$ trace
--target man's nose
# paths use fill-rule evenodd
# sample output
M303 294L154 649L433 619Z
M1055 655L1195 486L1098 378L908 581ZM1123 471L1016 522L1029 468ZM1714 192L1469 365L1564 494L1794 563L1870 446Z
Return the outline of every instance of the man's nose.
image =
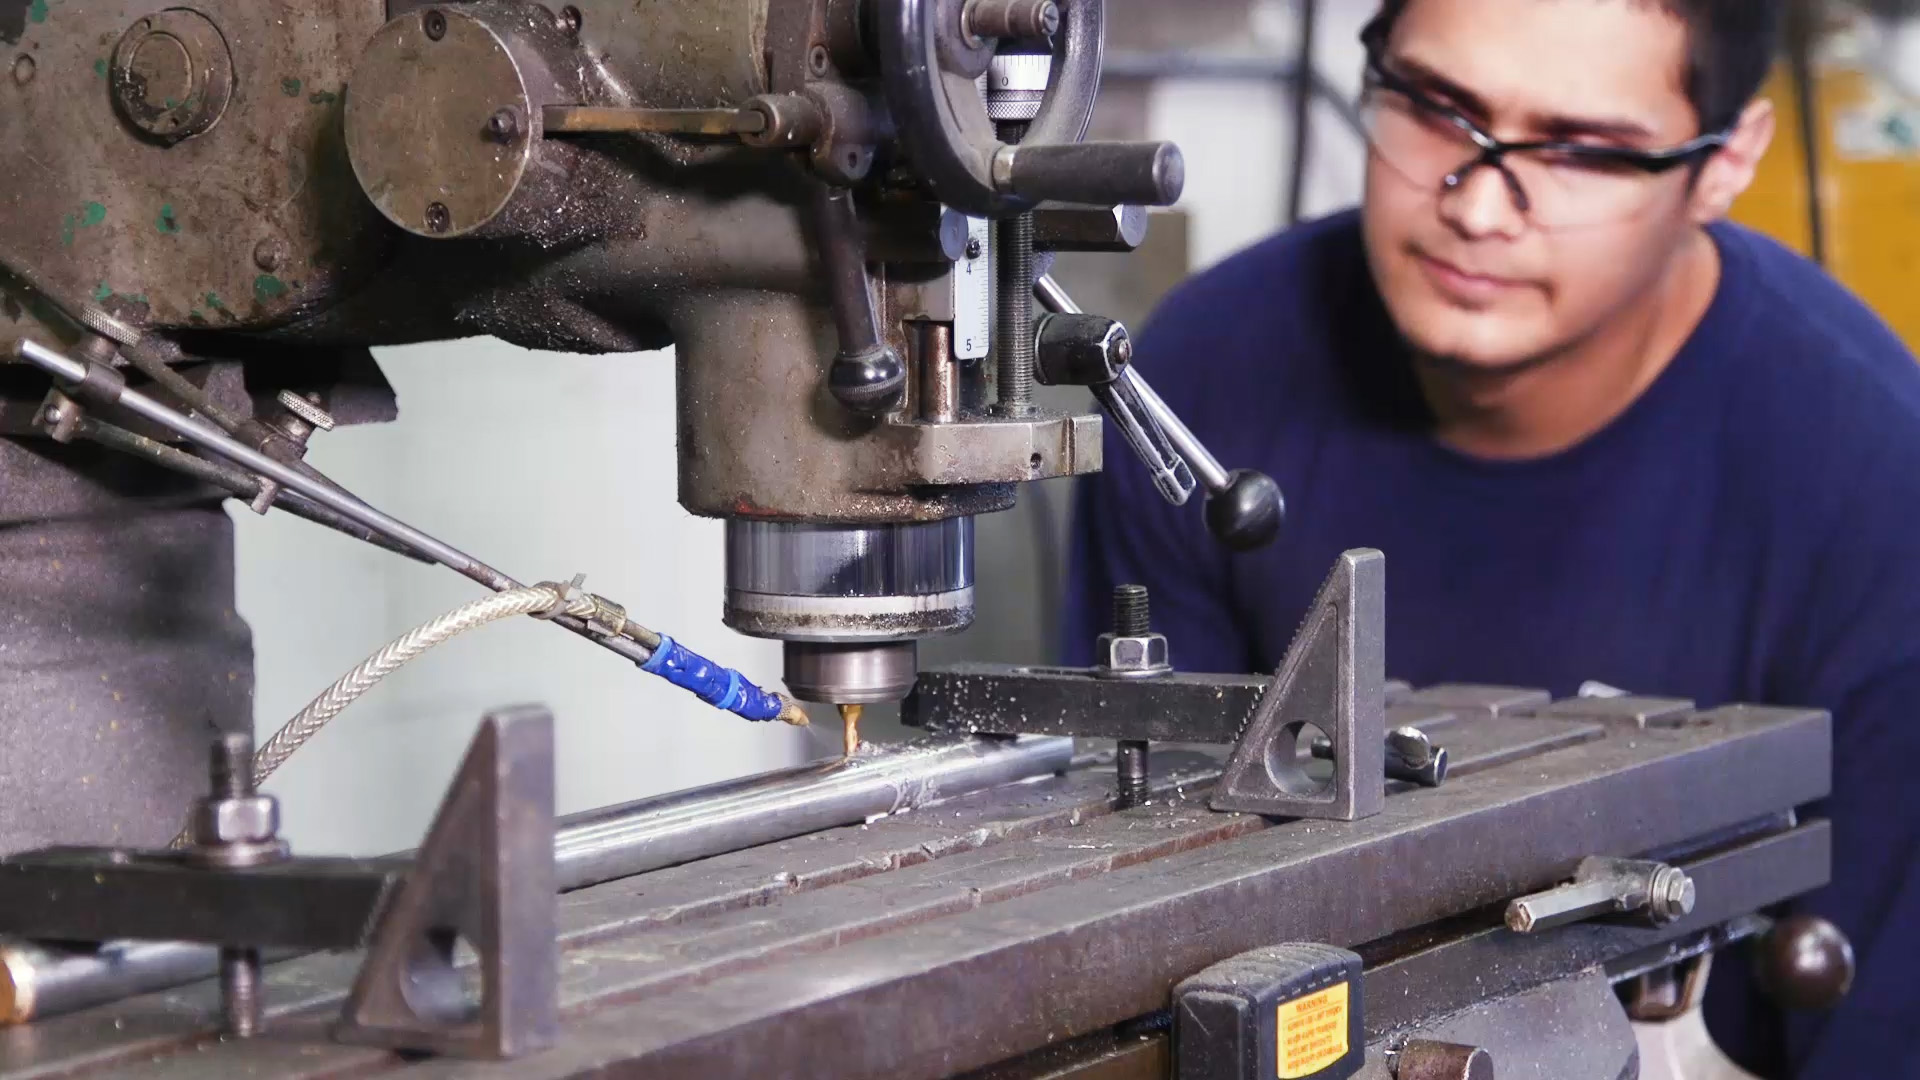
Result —
M1498 164L1481 161L1465 166L1455 176L1458 180L1444 188L1438 199L1439 214L1457 233L1466 238L1515 238L1524 226L1524 217L1518 205L1511 181Z

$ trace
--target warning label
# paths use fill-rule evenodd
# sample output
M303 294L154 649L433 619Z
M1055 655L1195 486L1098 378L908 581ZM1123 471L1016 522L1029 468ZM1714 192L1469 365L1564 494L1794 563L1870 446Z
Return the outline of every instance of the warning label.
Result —
M1277 1078L1284 1080L1307 1077L1339 1061L1349 1050L1348 1035L1349 983L1342 982L1310 995L1280 1004L1277 1011L1278 1031Z

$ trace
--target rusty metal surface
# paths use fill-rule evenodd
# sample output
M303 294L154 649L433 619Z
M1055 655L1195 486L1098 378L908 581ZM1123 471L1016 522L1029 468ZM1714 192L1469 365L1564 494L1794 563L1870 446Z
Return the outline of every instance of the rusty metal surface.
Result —
M827 393L824 375L837 346L827 313L788 293L736 291L707 294L681 303L674 325L679 386L680 500L691 513L715 516L769 517L827 522L874 520L924 521L1006 508L1013 500L1010 486L992 483L914 490L898 479L907 469L883 473L891 482L874 482L871 459L879 449L868 439L883 422L863 419L837 407ZM745 380L726 357L755 356L755 377Z
M1098 466L1097 419L1053 418L1025 426L961 424L952 433L855 419L818 393L834 337L822 320L817 268L796 204L812 182L795 152L657 135L538 138L543 105L737 110L770 87L769 68L826 110L834 169L871 158L885 130L858 89L840 82L861 67L846 5L790 5L770 29L766 0L578 3L557 8L500 0L449 6L338 0L320 6L209 0L193 7L223 35L232 55L232 97L210 129L168 145L120 118L105 74L113 42L159 3L60 5L22 25L16 45L36 58L31 80L0 83L0 263L27 266L135 325L181 332L187 356L243 355L250 365L298 367L342 350L488 334L534 348L590 352L653 350L678 339L682 378L682 503L695 513L838 522L921 521L1008 508L1014 482L1089 471ZM0 335L58 340L65 328L34 298L10 292L0 304ZM505 108L517 117L503 139L479 131ZM905 350L897 309L883 319L888 345ZM354 174L357 165L375 201L415 236L380 218ZM446 29L428 54L422 30L429 15ZM300 343L306 351L280 354L272 342Z
M0 249L26 261L68 292L95 298L104 308L140 325L219 327L276 323L339 296L364 275L378 251L378 226L349 170L340 137L341 95L354 57L384 16L378 0L335 0L303 6L300 17L289 17L285 5L239 0L200 0L192 8L211 21L231 52L234 83L230 100L210 131L172 144L140 134L117 113L110 82L114 45L137 19L169 6L154 0L33 6L23 24L0 36L0 48L35 58L30 81L0 81ZM0 334L39 324L28 301L9 295L0 318ZM257 247L278 257L257 260Z
M1590 851L1650 851L1821 796L1830 724L1820 713L1723 709L1679 729L1608 736L1476 771L1493 746L1467 747L1475 722L1460 723L1461 770L1444 789L1397 792L1381 815L1359 822L1269 822L1203 810L1206 771L1188 774L1140 810L1109 812L1105 769L973 797L937 810L754 849L569 894L562 906L564 1036L556 1050L478 1076L576 1076L611 1068L630 1075L796 1075L825 1060L837 1076L937 1076L974 1069L1160 1009L1177 978L1263 942L1304 939L1360 945L1553 882ZM271 1035L249 1044L199 1047L193 1034L209 1014L205 988L153 996L8 1034L0 1042L0 1066L42 1076L86 1058L132 1076L319 1075L397 1067L393 1059L317 1042L352 959L326 956L274 967L267 978ZM420 1062L408 1070L431 1076L454 1066Z

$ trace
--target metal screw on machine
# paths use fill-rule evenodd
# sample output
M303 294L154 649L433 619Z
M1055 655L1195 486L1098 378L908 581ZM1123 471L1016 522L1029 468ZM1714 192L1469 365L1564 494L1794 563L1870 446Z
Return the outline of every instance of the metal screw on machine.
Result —
M314 431L331 431L336 425L335 419L314 400L288 389L282 389L276 397L276 401L286 412L276 420L276 425L296 442L305 446Z
M1003 416L1022 417L1034 414L1035 355L1032 284L1036 274L1034 258L1035 218L1030 209L994 223L996 311L992 348L994 354L997 397L995 411ZM1049 81L1052 58L1046 54L996 54L982 79L987 115L995 122L1001 142L1018 144L1041 107Z
M1124 327L1112 320L1086 315L1050 274L1036 279L1033 293L1050 313L1040 321L1035 334L1036 376L1043 385L1088 385L1152 476L1157 487L1172 505L1184 505L1194 489L1196 476L1208 491L1205 514L1210 533L1233 551L1251 551L1274 540L1284 520L1284 497L1272 479L1254 470L1226 470L1131 366L1133 351Z
M512 141L519 131L519 120L517 112L512 106L507 106L496 110L488 119L488 133L495 140L503 143Z
M282 389L275 399L280 409L277 416L270 417L268 422L303 449L315 430L331 431L335 425L334 419L314 401L300 395L289 389ZM253 512L263 515L269 512L279 495L281 488L277 482L262 475L259 491L249 505Z
M1410 727L1400 727L1389 732L1386 739L1386 778L1437 788L1444 784L1449 766L1447 748L1435 746L1423 731ZM1334 761L1335 753L1331 740L1324 737L1316 737L1310 747L1311 756L1318 760Z
M1124 583L1114 589L1112 631L1097 638L1098 662L1093 672L1097 677L1116 679L1154 678L1171 672L1166 637L1151 631L1149 590L1144 586ZM1122 809L1145 803L1149 785L1149 743L1144 740L1119 740L1116 759L1119 805Z
M253 771L253 738L246 732L224 733L213 745L210 763L211 794L194 801L184 858L192 864L221 869L257 866L287 858L289 846L277 836L279 821L277 799L256 792ZM219 959L222 1005L228 1031L244 1038L258 1033L262 1023L262 1003L260 997L261 953L253 947L222 947Z
M1460 1044L1423 1040L1412 1040L1397 1049L1388 1051L1389 1066L1395 1080L1494 1080L1493 1058L1484 1048Z
M1571 883L1510 901L1505 913L1506 926L1518 933L1534 933L1602 916L1629 915L1655 926L1666 926L1693 912L1696 900L1696 885L1683 870L1655 861L1592 856L1581 861Z
M1054 0L970 0L962 12L962 25L970 44L981 45L986 39L1046 37L1058 31L1060 23L1060 11Z

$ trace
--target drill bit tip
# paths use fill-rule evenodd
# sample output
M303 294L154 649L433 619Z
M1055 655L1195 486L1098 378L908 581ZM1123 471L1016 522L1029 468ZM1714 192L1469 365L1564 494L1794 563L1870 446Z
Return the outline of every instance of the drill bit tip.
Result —
M859 723L865 707L859 704L843 704L838 706L843 722L843 746L844 756L850 758L856 753L860 746Z

